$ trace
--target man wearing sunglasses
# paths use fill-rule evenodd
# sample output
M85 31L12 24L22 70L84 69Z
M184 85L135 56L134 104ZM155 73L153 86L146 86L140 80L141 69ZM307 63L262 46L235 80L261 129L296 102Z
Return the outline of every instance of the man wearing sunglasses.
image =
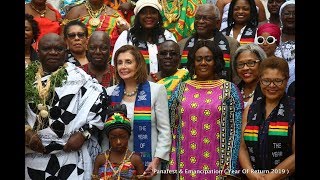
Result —
M64 29L64 39L67 45L68 53L67 62L71 62L77 66L81 67L89 62L86 56L86 49L88 38L88 32L87 28L82 22L75 20L76 21L71 21L67 23Z
M184 68L178 69L179 67L181 58L180 49L179 45L174 41L170 40L167 40L162 43L159 46L157 57L159 62L159 71L156 73L150 73L149 77L148 78L149 81L156 82L160 84L164 84L166 88L168 100L170 100L171 94L178 84L183 81L190 79L188 70Z
M187 56L189 51L194 45L198 40L209 40L213 41L220 47L223 52L224 59L225 63L225 68L222 74L223 78L229 81L233 81L233 82L237 81L237 78L232 76L232 72L230 67L230 60L233 55L235 51L239 46L239 42L233 38L224 35L219 31L218 26L221 22L219 9L213 4L202 4L198 6L195 15L195 21L194 25L195 29L195 33L190 37L183 39L178 42L182 56L181 61L181 67L186 67L187 63Z
M264 51L267 55L267 57L275 56L275 51L280 41L281 32L280 28L276 25L271 23L265 23L258 28L257 32L257 36L255 40L255 43L259 45Z

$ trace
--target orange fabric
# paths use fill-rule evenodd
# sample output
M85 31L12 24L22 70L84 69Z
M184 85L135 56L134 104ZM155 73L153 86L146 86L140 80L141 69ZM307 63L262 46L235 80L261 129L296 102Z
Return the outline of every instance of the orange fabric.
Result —
M53 33L60 34L61 30L60 23L58 20L62 19L61 18L61 15L58 10L57 10L49 4L47 4L47 7L53 11L55 12L57 21L54 21L51 20L45 17L41 18L42 17L36 17L33 19L37 21L39 26L40 32L39 36L37 40L34 44L33 46L36 51L38 49L38 45L39 41L42 37L44 35L48 33Z

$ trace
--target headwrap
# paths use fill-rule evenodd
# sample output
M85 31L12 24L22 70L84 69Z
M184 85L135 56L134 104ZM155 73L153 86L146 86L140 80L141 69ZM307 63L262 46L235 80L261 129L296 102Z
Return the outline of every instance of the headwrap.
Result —
M279 14L281 26L282 28L282 23L281 18L282 10L283 10L285 6L293 4L294 6L295 4L295 0L287 0L286 2L281 5L279 12Z
M266 23L258 27L257 34L257 36L261 36L261 34L265 33L265 32L270 34L270 35L275 37L277 41L276 42L277 45L279 45L280 41L281 32L280 27L272 23Z
M107 121L106 119L104 126L106 131L107 137L112 129L120 128L126 130L131 136L131 127L130 120L131 119L127 118L126 107L125 105L121 105L121 107L117 105L115 108L107 108L111 109L111 113L108 116ZM123 109L119 109L119 107L121 108Z

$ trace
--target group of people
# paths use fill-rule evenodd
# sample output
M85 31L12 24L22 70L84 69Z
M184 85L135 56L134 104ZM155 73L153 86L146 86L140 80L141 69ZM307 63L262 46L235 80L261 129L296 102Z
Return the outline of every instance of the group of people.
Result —
M46 0L32 0L26 5L25 26L25 61L26 65L25 78L26 113L25 126L25 179L45 179L49 178L68 179L204 179L235 179L239 178L258 179L274 179L293 178L295 170L295 108L294 91L294 21L294 1L288 1L278 6L280 27L274 23L277 19L272 12L268 22L260 22L260 11L254 0L233 0L228 3L230 7L226 28L220 32L221 20L221 12L214 2L198 4L194 14L194 31L187 37L176 38L173 32L165 28L163 17L163 5L170 2L154 0L141 0L129 2L130 7L126 8L114 5L113 7L124 11L133 10L132 25L122 13L108 6L101 0L89 0L71 8L60 22L60 31L44 33L42 24L37 19L50 18L52 14ZM165 12L167 21L175 21L174 13ZM33 11L40 7L45 7L44 11Z

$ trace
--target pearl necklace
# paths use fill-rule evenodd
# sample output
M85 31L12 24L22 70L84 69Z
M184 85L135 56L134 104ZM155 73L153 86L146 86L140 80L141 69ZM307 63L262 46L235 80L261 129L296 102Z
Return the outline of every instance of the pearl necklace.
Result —
M138 86L136 86L136 89L132 92L126 92L126 90L124 90L124 95L129 96L129 97L133 96L137 93L138 89Z
M249 98L253 97L255 90L253 90L247 97L244 93L244 89L242 87L241 92L243 99Z

